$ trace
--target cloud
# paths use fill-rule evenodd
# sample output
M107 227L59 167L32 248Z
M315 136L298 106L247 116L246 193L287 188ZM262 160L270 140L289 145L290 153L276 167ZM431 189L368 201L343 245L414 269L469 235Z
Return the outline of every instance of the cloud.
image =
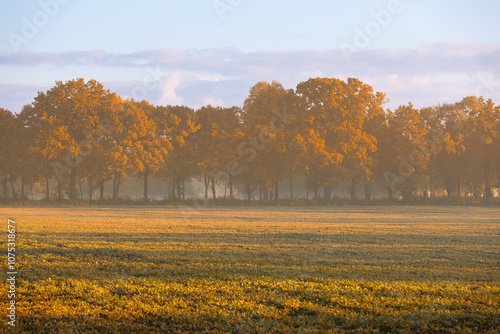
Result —
M203 105L222 106L227 106L222 99L218 98L216 98L210 95L206 95L203 99Z
M366 49L354 55L351 61L346 60L339 49L325 50L242 52L234 48L195 50L151 50L125 54L118 54L102 51L54 53L28 53L0 54L0 69L9 69L10 78L3 76L0 89L0 97L4 104L21 106L33 99L27 95L28 89L14 84L18 79L14 76L15 70L36 69L50 67L55 76L59 71L65 79L69 73L95 73L101 82L123 95L146 99L155 104L185 104L196 108L209 102L213 104L242 105L250 87L259 81L279 80L287 88L295 88L298 83L312 77L324 76L342 78L355 77L373 86L375 90L385 92L391 101L387 106L394 108L401 104L411 101L417 106L423 106L446 102L452 103L466 96L478 94L500 101L500 44L462 43L449 42L423 46L417 49ZM31 84L46 85L45 80ZM26 101L21 102L21 97L26 97ZM124 79L129 74L130 80ZM121 73L118 79L117 71Z
M182 75L177 72L171 74L166 78L162 81L161 88L162 93L161 98L159 102L163 105L182 105L183 101L183 98L179 96L176 91L182 84Z

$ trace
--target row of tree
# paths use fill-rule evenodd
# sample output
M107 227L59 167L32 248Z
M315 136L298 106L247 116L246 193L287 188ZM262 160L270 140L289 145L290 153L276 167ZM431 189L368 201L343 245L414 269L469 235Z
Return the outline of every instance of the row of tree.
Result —
M226 183L232 199L235 187L243 190L249 200L257 189L261 199L279 199L279 181L290 180L289 197L293 198L293 179L305 177L307 189L327 200L332 197L332 189L340 182L351 182L353 197L356 184L364 183L365 199L371 199L374 180L386 182L388 197L401 196L406 199L416 196L428 196L436 190L445 190L449 196L474 196L489 200L500 176L500 107L480 97L468 97L459 102L418 109L410 103L393 110L384 109L386 96L356 79L315 78L299 84L295 90L287 90L278 82L260 82L252 87L242 107L227 108L206 106L196 111L186 106L154 106L145 101L126 100L104 88L99 82L80 79L57 83L52 89L41 93L17 115L0 108L0 174L3 186L3 197L25 197L25 187L38 183L45 184L45 198L51 198L49 180L57 181L57 198L79 199L77 184L87 183L90 199L104 196L104 182L112 182L112 198L118 201L120 185L125 177L134 175L144 179L144 197L148 197L148 180L154 178L169 181L168 198L184 198L184 182L197 178L205 183L205 198L216 197L216 183Z

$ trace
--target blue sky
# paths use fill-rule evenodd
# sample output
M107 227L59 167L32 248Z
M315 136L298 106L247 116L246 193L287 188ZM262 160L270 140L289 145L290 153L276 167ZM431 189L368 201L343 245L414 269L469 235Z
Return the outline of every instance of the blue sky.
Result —
M183 104L197 108L205 104L241 105L252 85L259 81L279 80L288 88L293 88L301 81L318 76L345 78L356 77L386 93L391 100L386 107L392 108L411 101L420 106L455 102L468 95L482 95L500 104L500 21L497 17L500 10L500 2L488 0L470 1L391 0L325 1L267 0L195 0L185 1L161 0L126 1L64 0L10 1L0 0L0 106L18 112L24 104L31 103L37 91L50 89L56 80L68 80L79 77L98 80L108 88L126 97L144 98L154 104Z

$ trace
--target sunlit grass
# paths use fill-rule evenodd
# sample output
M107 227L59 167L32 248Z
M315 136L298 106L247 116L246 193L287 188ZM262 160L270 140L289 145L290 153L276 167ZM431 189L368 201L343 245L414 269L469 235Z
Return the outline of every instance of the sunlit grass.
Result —
M0 208L0 216L15 218L18 223L19 286L17 299L18 331L36 333L108 332L293 333L394 332L495 333L500 331L500 209L473 208L399 207L297 209L283 208L222 209L104 208ZM6 306L6 286L2 284L1 301ZM5 316L0 329L7 329ZM1 271L7 271L3 262Z

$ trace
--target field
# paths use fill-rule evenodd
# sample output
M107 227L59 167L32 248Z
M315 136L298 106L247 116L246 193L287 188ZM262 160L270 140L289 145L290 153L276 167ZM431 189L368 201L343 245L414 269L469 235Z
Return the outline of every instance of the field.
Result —
M4 278L0 293L2 316L0 331L38 333L352 333L500 333L500 208L420 207L286 208L212 208L196 210L173 208L77 208L4 208L0 210L2 221L2 272L7 273L7 217L17 222L16 247L18 271L16 297L17 327L11 331L6 319L7 285Z

